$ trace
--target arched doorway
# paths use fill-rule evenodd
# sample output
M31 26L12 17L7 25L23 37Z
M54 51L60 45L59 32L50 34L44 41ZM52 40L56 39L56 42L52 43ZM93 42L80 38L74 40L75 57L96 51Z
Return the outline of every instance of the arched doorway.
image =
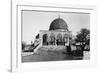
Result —
M50 35L50 45L55 45L55 35L56 34L52 33Z
M68 44L68 34L65 33L63 39L64 45Z
M45 34L43 36L43 45L48 45L48 44L47 40L48 36L49 35Z
M57 38L57 45L63 45L62 34L60 33L58 33Z

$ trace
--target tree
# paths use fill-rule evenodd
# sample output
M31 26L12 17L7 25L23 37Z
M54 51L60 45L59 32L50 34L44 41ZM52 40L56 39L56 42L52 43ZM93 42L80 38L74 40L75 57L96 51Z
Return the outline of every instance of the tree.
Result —
M83 51L87 41L87 37L90 33L90 31L88 29L84 28L80 30L81 31L77 33L76 37L76 41L78 44L79 42L82 49Z

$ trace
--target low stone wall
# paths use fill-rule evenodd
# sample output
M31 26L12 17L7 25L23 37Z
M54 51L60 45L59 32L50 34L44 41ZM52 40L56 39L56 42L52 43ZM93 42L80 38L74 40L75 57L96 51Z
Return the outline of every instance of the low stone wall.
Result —
M34 53L32 52L22 52L21 55L24 56L32 55Z
M62 50L67 48L64 46L43 46L39 48L42 48L40 49L47 50Z

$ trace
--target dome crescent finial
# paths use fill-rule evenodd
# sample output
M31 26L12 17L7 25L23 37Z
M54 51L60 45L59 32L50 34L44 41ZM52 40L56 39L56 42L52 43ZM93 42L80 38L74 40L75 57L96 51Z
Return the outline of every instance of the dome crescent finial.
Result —
M59 13L58 18L60 18L60 14Z

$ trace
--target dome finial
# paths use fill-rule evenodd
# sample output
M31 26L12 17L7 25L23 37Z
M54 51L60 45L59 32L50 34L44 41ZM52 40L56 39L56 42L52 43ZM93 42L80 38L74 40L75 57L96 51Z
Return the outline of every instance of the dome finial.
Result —
M60 18L60 14L59 13L58 18Z

